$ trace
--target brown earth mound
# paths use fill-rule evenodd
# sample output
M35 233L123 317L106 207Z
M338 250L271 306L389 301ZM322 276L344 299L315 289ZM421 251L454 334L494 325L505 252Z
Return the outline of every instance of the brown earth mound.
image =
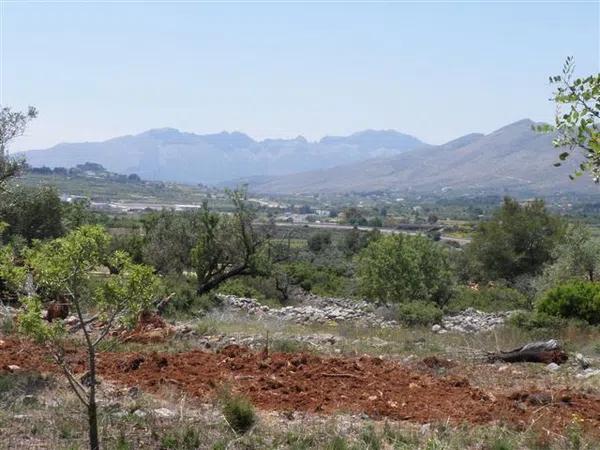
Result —
M222 384L229 383L233 389L246 395L261 409L331 413L335 411L364 412L375 418L385 417L422 423L448 420L453 423L465 422L478 424L491 423L507 424L518 429L533 428L561 431L572 422L574 416L587 430L600 430L600 396L562 389L488 392L470 385L467 379L455 376L443 377L413 369L394 362L372 357L348 358L324 358L307 354L273 354L267 357L238 346L229 346L217 354L197 350L173 354L141 353L101 353L98 358L98 366L102 377L127 386L137 385L151 392L159 393L166 387L172 387L201 398L212 398ZM0 373L7 364L16 364L25 369L37 370L41 367L46 368L49 364L41 354L41 349L26 343L11 341L0 348ZM77 358L82 371L84 358Z

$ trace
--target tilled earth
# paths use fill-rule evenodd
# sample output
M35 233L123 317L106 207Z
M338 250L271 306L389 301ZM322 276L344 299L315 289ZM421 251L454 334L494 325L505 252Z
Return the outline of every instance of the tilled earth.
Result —
M374 418L387 418L422 423L448 421L452 423L505 424L517 429L536 428L560 432L575 420L589 431L600 431L600 396L559 387L510 389L506 387L488 390L472 386L467 379L460 376L460 365L449 371L444 370L445 361L434 357L424 360L418 367L372 357L344 358L326 358L309 354L259 353L237 346L229 346L217 353L196 350L178 353L142 353L108 352L97 355L100 377L125 386L138 386L147 391L159 394L165 389L176 389L202 399L214 397L222 385L229 384L234 390L247 396L260 408L268 410L313 412L326 414L338 411L364 413ZM5 339L0 349L0 372L9 370L9 365L18 365L22 371L57 371L56 367L46 356L42 348L26 341ZM84 354L73 352L68 357L81 374L85 369Z

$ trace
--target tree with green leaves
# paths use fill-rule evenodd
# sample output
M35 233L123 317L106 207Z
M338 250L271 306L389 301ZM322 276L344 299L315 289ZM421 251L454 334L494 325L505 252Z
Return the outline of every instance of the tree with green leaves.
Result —
M557 86L552 99L557 107L554 125L540 125L537 130L546 132L553 131L558 134L553 142L554 146L563 149L555 166L560 166L577 148L582 150L585 159L571 178L582 175L585 171L589 171L596 183L600 183L600 73L583 78L574 78L574 61L572 57L568 57L563 66L562 74L550 78L550 83Z
M39 187L18 187L10 190L10 194L6 193L2 196L0 203L0 216L9 225L5 236L5 240L15 236L20 236L29 244L35 239L46 239L59 237L64 234L63 220L63 206L56 189L46 186Z
M494 212L492 218L479 224L469 245L465 250L465 254L472 278L480 280L495 280L502 279L512 281L520 275L538 275L545 264L554 260L553 251L564 235L566 225L559 217L551 214L547 211L543 200L535 200L522 205L517 200L506 197L501 208Z
M574 223L569 226L563 240L557 245L553 252L554 262L546 267L539 279L536 279L536 286L539 291L544 291L570 279L582 279L589 282L597 282L600 278L600 239L593 237L589 227L580 223Z
M434 302L443 306L450 298L454 283L447 253L447 249L423 236L413 236L402 234L388 235L372 241L359 253L357 269L360 292L368 298L386 302L397 303L416 301Z
M197 291L200 295L208 292L232 277L264 275L269 271L270 263L268 243L271 234L268 226L260 228L254 224L255 214L248 202L245 190L236 190L229 192L229 197L233 204L234 210L230 215L220 215L210 211L206 203L202 206L197 243L191 253L192 264L196 273L198 286Z
M201 226L200 216L197 211L181 212L176 212L168 210L164 210L147 215L143 218L144 234L143 258L146 263L152 265L160 273L164 275L171 274L181 274L192 267L191 250L196 244L198 237L198 230Z
M2 107L0 110L0 190L4 190L7 181L19 173L23 166L23 161L12 159L8 153L8 146L11 141L18 137L23 135L29 122L37 116L37 110L33 107L29 107L27 112L12 111L10 107Z
M13 244L0 246L0 302L8 301L13 302L18 300L18 296L26 279L27 271L22 265L18 263L16 254ZM6 228L6 224L0 221L0 236Z
M100 226L83 226L64 237L34 246L27 256L27 262L32 272L35 285L43 296L53 298L57 296L66 300L75 310L79 328L83 330L84 344L87 355L87 374L77 379L66 357L65 350L67 342L75 343L82 342L68 338L69 334L62 321L47 322L42 317L42 297L38 295L22 298L25 308L18 320L20 330L44 344L65 375L73 391L87 409L90 449L96 450L100 447L97 419L96 388L97 382L96 353L99 345L117 323L132 325L143 311L148 310L160 293L160 285L151 267L132 263L128 255L120 251L107 256L110 237ZM112 264L120 268L117 274L106 277L96 277L92 272L101 266L109 258ZM101 321L101 326L96 332L89 328L84 309L89 304Z

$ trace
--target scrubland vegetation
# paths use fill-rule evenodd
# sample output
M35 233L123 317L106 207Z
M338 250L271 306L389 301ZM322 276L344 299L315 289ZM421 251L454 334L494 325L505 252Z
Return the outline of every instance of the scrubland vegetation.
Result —
M3 314L0 335L0 431L7 436L0 445L9 448L55 448L104 447L185 449L200 448L428 448L598 448L598 377L579 377L559 368L491 364L488 352L511 349L536 338L559 338L570 353L586 353L576 361L585 370L600 356L600 241L589 217L566 217L549 210L542 199L523 201L508 197L487 212L469 205L460 212L466 219L452 230L468 242L442 240L437 212L412 209L412 223L427 224L429 233L390 228L404 223L389 210L360 208L350 203L328 214L346 225L371 226L372 230L278 227L273 214L249 201L245 188L221 193L220 211L205 198L201 208L186 211L160 210L121 214L93 211L85 200L62 201L53 187L24 187L17 184L21 164L6 157L5 148L37 114L34 108L23 114L4 109L1 118L0 215L2 219L0 257L0 300L9 313ZM330 296L347 306L366 300L366 313L384 317L375 328L337 321L278 323L259 314ZM586 169L597 175L598 135L596 121L580 106L557 118L558 145L577 145L589 150ZM444 317L471 308L486 312L514 312L500 328L466 335L431 331ZM598 77L571 82L568 63L555 101L575 105L598 96ZM226 296L251 297L261 304L253 318L229 314L222 305ZM214 344L232 338L249 346ZM143 181L131 176L115 182L138 184Z

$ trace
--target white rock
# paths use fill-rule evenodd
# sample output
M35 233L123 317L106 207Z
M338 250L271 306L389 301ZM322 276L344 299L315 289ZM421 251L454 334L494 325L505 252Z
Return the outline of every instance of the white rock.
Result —
M585 379L596 376L600 376L600 369L593 369L589 368L578 374L577 373L576 378L582 379Z
M558 364L554 363L551 363L546 366L547 371L548 370L554 372L558 370L559 370L560 366Z
M435 332L439 332L442 328L439 324L436 324L432 326L432 331Z
M153 410L154 415L155 415L162 418L173 418L177 415L176 414L175 412L167 408L159 408Z

